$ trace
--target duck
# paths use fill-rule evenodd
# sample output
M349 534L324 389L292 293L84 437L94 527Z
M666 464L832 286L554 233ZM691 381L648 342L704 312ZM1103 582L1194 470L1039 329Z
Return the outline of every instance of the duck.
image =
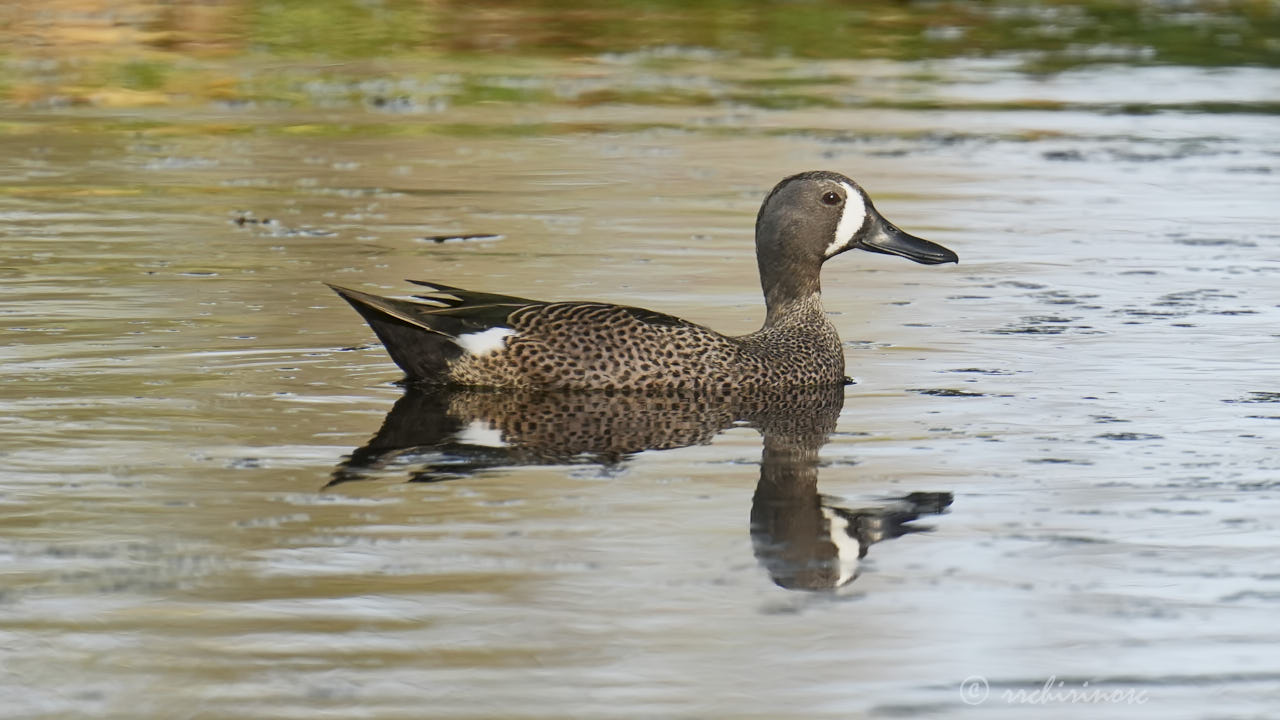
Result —
M821 302L820 273L825 262L852 249L900 256L924 265L958 263L958 255L946 247L902 231L878 212L863 187L837 171L809 171L785 177L765 196L755 222L755 247L766 312L761 329L734 337L673 315L642 308L594 301L546 301L460 288L432 281L408 280L429 290L410 299L388 298L333 284L327 284L365 319L409 384L536 390L659 390L736 391L847 384L841 341Z

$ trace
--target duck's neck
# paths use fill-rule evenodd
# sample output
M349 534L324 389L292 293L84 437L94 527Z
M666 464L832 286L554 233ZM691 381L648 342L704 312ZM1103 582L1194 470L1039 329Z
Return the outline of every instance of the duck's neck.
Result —
M763 329L782 329L825 328L831 324L822 305L820 293L814 292L806 296L767 303L767 311Z
M825 318L820 301L820 276L821 258L795 250L806 246L791 239L786 229L758 228L756 245L759 274L767 310L765 328L775 325L798 313L815 314Z
M826 322L826 316L822 305L819 284L816 276L803 281L798 280L794 275L781 278L775 277L771 278L773 282L762 280L766 306L765 328L773 327L798 321L803 323Z

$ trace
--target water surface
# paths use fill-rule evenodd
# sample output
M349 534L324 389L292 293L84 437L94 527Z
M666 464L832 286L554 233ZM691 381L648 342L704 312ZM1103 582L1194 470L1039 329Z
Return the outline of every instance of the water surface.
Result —
M549 51L526 35L508 63L464 53L338 61L281 55L200 56L177 70L133 67L111 94L94 96L78 65L15 53L5 62L50 81L41 93L13 81L0 123L0 353L1 717L14 717L256 717L499 717L1072 716L1095 710L1068 703L1010 704L1004 693L1058 683L1144 693L1145 702L1099 710L1132 717L1264 717L1275 705L1280 673L1273 622L1280 582L1271 560L1280 541L1280 290L1278 73L1258 58L1137 56L1040 73L1069 55L1007 52L865 57L828 50L744 54L742 29L725 41ZM826 267L823 290L856 383L832 396L753 404L706 399L439 397L408 393L367 327L321 281L407 296L409 276L532 297L609 300L681 315L728 332L750 332L762 319L750 230L760 199L783 175L818 167L855 176L895 224L957 250L960 266L932 267L853 252ZM174 72L209 78L234 64L242 83L214 97L174 95ZM990 694L961 694L961 682L975 676ZM1058 20L1083 34L1093 19Z

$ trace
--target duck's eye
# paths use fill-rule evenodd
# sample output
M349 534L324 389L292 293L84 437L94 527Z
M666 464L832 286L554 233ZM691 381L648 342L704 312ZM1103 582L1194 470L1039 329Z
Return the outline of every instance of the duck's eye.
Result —
M831 206L836 206L841 202L842 198L837 192L829 191L822 196L821 201L825 204Z

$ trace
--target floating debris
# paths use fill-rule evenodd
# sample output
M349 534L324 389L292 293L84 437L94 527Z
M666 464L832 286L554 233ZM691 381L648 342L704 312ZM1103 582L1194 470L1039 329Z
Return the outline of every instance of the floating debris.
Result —
M1173 241L1178 244L1196 247L1218 247L1227 246L1245 248L1252 248L1257 247L1257 243L1247 240L1232 238L1213 238L1191 237L1174 237Z
M242 227L249 225L272 225L277 224L275 220L268 218L256 218L249 214L238 214L231 222L236 225Z
M338 235L336 231L327 229L306 226L300 227L290 227L282 225L278 220L270 218L256 218L250 213L239 213L229 221L238 227L256 227L264 229L267 235L274 237L294 237L298 236L313 237L330 237Z
M908 389L909 392L925 395L941 397L985 397L985 393L979 393L956 389L943 388L935 389Z
M421 242L427 242L439 244L462 242L490 242L504 239L505 236L498 234L467 234L463 235L449 235L427 236L415 238Z
M1248 397L1243 399L1223 400L1223 402L1231 404L1244 403L1280 403L1280 392L1251 391Z
M1157 434L1128 432L1130 433L1107 433L1094 436L1100 439L1119 441L1135 441L1164 439L1163 436Z
M976 374L991 375L1010 375L1014 373L1008 370L996 369L968 368L961 368L957 369L952 369L938 372Z

